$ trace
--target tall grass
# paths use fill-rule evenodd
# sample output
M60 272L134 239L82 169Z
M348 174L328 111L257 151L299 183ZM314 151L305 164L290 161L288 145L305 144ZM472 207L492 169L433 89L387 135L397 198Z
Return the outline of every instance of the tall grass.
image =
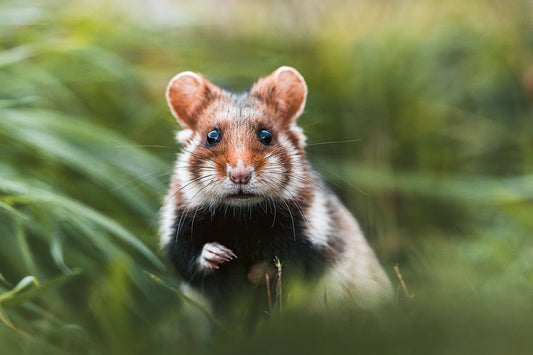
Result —
M118 2L32 2L24 4L7 1L0 6L0 346L1 353L119 353L174 352L265 353L294 351L316 353L384 352L389 353L527 353L531 345L533 281L533 193L532 46L529 2L437 1L371 2L257 2L206 3L170 2L158 11L139 2L127 7ZM259 76L268 74L280 65L292 65L301 71L309 85L308 105L300 123L309 137L308 157L358 217L398 290L396 304L377 318L358 313L310 315L298 307L276 314L253 333L240 334L229 329L207 335L188 322L178 290L179 281L159 251L156 232L161 204L177 148L171 131L178 129L164 102L163 92L168 79L183 69L198 71L220 86L242 92ZM397 264L413 298L405 296L392 266Z

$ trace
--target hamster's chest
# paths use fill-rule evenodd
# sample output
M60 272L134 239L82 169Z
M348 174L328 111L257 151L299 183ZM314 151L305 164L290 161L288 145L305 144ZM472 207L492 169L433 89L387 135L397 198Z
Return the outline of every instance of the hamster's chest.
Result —
M217 242L226 246L235 252L241 260L259 261L270 260L275 257L290 258L293 250L297 249L296 245L303 243L305 239L300 218L294 217L288 219L284 216L276 216L255 211L248 214L242 213L234 215L230 214L210 215L197 217L192 221L191 238L201 243Z
M178 239L188 240L196 250L200 251L208 243L216 242L228 248L237 255L236 259L224 264L217 274L222 279L244 279L252 266L258 263L271 262L276 258L280 260L286 275L293 273L302 273L307 276L317 275L323 272L328 263L328 255L327 248L313 244L306 234L304 217L294 211L271 214L264 210L260 209L241 211L228 211L223 208L219 210L211 210L205 213L177 215L176 227Z

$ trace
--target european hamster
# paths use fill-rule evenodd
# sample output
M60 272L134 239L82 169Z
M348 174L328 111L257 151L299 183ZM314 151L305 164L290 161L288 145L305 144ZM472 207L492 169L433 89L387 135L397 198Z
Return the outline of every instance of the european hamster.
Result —
M304 152L305 136L296 123L305 106L307 87L303 77L293 68L284 66L256 82L247 93L237 95L219 88L197 73L183 72L175 76L167 86L166 97L170 110L183 128L176 137L183 147L177 160L163 209L161 228L161 244L186 284L207 298L215 309L223 307L224 301L232 298L233 293L253 286L260 265L271 269L275 258L279 259L285 273L298 273L315 284L318 294L326 292L327 298L320 295L316 298L335 303L352 299L359 308L373 311L392 298L391 283L364 237L357 222L308 163Z

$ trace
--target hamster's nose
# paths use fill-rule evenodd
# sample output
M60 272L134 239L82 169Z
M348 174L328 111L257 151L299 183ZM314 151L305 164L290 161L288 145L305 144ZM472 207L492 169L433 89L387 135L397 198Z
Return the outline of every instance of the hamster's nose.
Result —
M253 169L249 166L245 166L240 162L239 162L236 167L229 169L228 174L230 179L233 183L240 184L247 184L250 180L252 175L252 171Z

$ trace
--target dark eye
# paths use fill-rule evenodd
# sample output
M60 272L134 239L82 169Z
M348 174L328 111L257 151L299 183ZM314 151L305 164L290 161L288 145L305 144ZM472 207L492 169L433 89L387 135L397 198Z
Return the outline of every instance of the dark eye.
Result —
M215 145L220 141L221 137L221 136L220 132L218 128L216 128L214 129L208 133L207 138L207 144L211 146L214 145Z
M262 129L260 129L258 133L258 137L261 143L262 143L265 145L270 145L272 141L272 135L269 131Z

